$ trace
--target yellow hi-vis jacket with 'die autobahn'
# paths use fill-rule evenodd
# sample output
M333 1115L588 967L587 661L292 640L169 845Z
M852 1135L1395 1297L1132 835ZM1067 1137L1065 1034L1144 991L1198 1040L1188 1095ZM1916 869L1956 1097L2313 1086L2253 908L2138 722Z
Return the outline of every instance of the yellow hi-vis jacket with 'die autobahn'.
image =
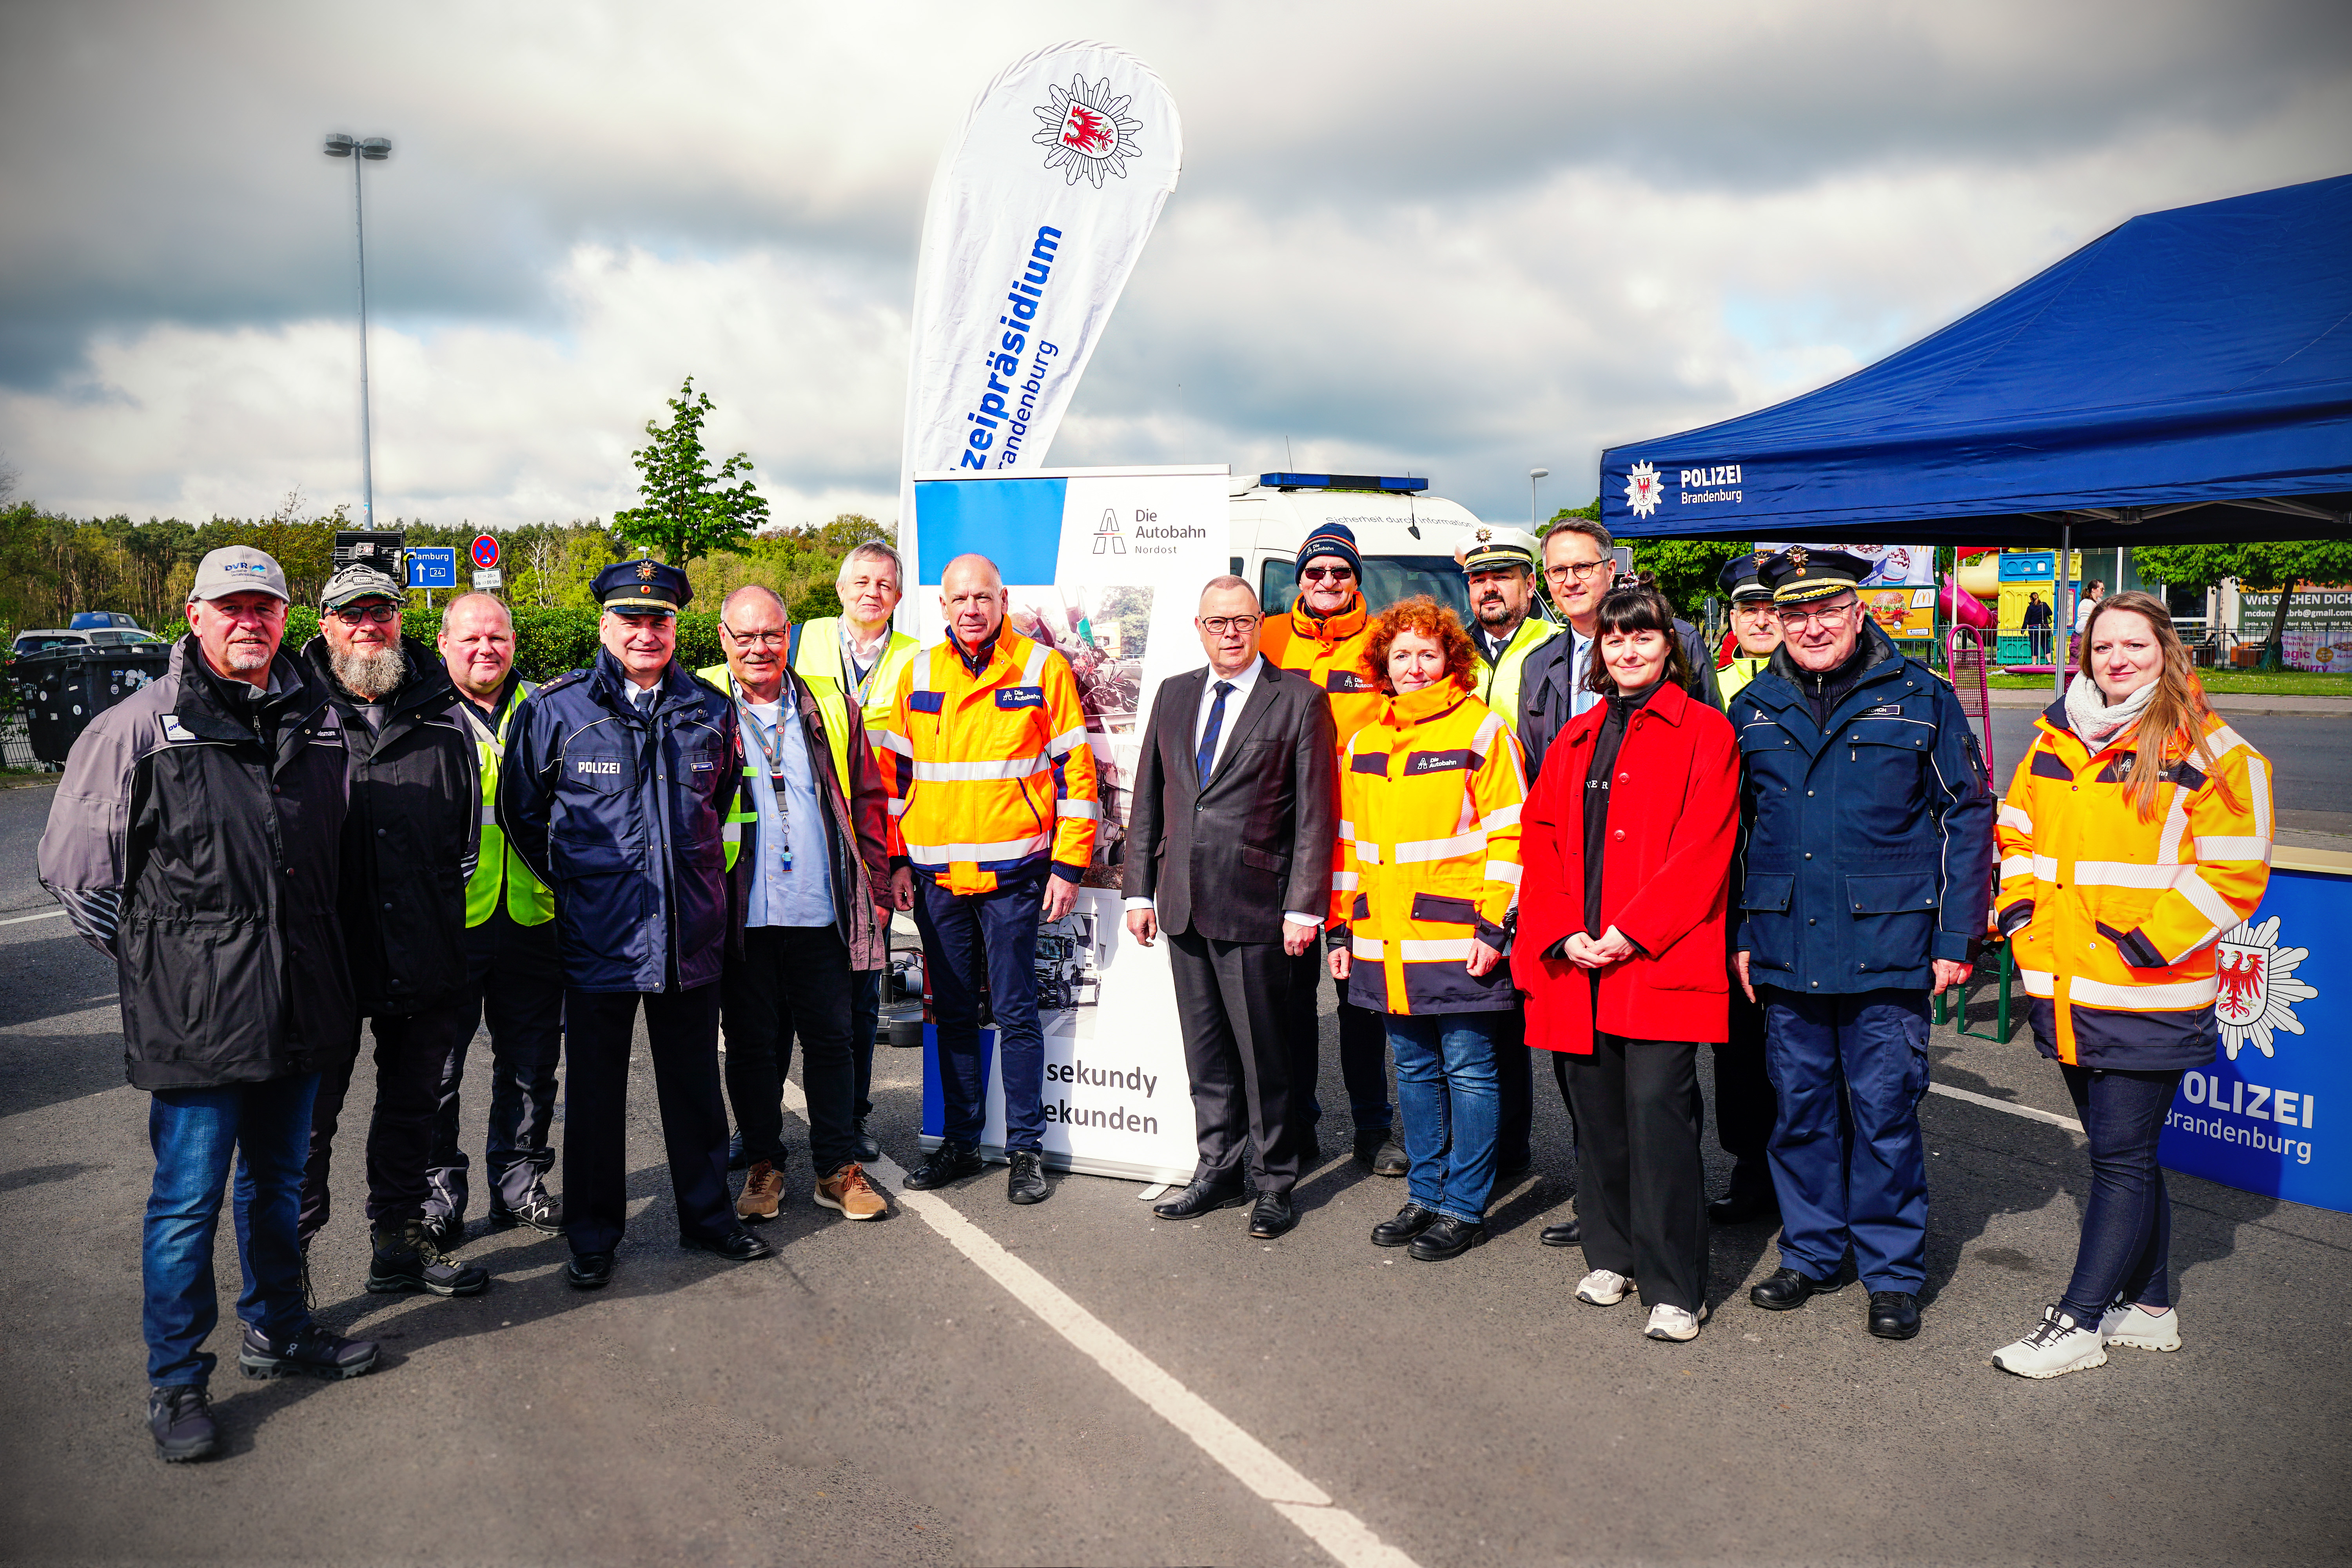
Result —
M2036 1034L2065 1063L2108 1069L2165 1071L2203 1066L2214 1058L2218 984L2215 942L2254 913L2267 884L2273 831L2268 763L2219 718L2208 713L2201 727L2210 763L2176 744L2152 761L2129 751L2130 731L2095 755L2065 721L2062 700L2041 716L2036 742L2018 768L1997 819L2000 885L1994 908L2033 1008ZM2125 793L2134 767L2150 762L2163 768L2152 819L2142 818Z
M893 866L908 862L954 895L980 894L1049 863L1054 874L1076 882L1091 860L1099 814L1095 763L1074 674L1065 658L1043 645L1002 627L975 673L951 636L910 659L900 677L888 728L875 737L889 796L888 846Z
M1520 881L1520 818L1526 790L1519 744L1501 717L1452 681L1388 699L1378 715L1348 740L1340 773L1341 815L1334 868L1330 925L1352 953L1349 1001L1375 1011L1411 1015L1505 1010L1516 996L1507 961L1481 977L1466 971L1475 938L1501 950Z

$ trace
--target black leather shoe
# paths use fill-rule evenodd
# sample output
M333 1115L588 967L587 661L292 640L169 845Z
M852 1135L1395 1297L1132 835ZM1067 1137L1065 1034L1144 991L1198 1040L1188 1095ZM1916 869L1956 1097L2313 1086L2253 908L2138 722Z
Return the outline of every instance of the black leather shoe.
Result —
M731 1262L748 1262L772 1257L775 1249L772 1245L752 1233L740 1226L725 1237L714 1240L681 1235L680 1244L688 1248L707 1252Z
M1546 1226L1539 1232L1538 1240L1544 1246L1557 1247L1581 1247L1580 1219L1571 1217L1569 1221Z
M1369 1166L1374 1162L1381 1148L1391 1141L1391 1135L1389 1129L1360 1130L1353 1134L1353 1156L1356 1161Z
M586 1290L599 1289L610 1283L614 1271L614 1255L609 1251L574 1254L566 1267L565 1279L576 1289Z
M362 1375L374 1368L379 1350L375 1342L343 1339L314 1322L288 1340L276 1342L250 1325L246 1329L239 1351L239 1365L247 1377L261 1379L294 1374L314 1375L329 1379L344 1379Z
M1751 1289L1748 1298L1756 1307L1772 1310L1787 1310L1801 1307L1812 1295L1828 1293L1832 1288L1829 1281L1815 1279L1792 1268L1783 1267Z
M746 1151L741 1134L739 1131L731 1135L729 1146L728 1171L732 1172L745 1170L755 1162Z
M1916 1335L1920 1326L1920 1314L1916 1295L1903 1291L1877 1291L1871 1293L1867 1322L1868 1331L1874 1336L1893 1340L1906 1340Z
M1045 1202L1052 1194L1043 1172L1041 1152L1034 1151L1018 1151L1012 1153L1009 1161L1007 1192L1008 1202L1017 1205L1031 1205Z
M920 1191L942 1187L952 1182L979 1173L985 1168L985 1163L975 1146L942 1142L929 1156L925 1163L908 1174L901 1184L908 1189Z
M1174 1197L1154 1205L1153 1212L1157 1216L1171 1219L1188 1219L1219 1209L1241 1206L1251 1202L1257 1194L1246 1185L1218 1184L1197 1178Z
M877 1141L874 1139L866 1130L865 1120L861 1118L856 1121L854 1130L854 1144L857 1160L863 1163L870 1163L882 1158L884 1152Z
M1439 1221L1437 1212L1409 1202L1391 1219L1375 1226L1370 1233L1373 1245L1384 1247L1399 1247L1406 1245Z
M1379 1147L1370 1162L1373 1173L1377 1176L1401 1178L1410 1173L1410 1159L1400 1142L1391 1132Z
M1435 1261L1451 1259L1485 1242L1488 1237L1488 1229L1482 1224L1464 1222L1451 1216L1441 1216L1410 1243L1409 1255L1416 1260Z
M1249 1233L1253 1238L1266 1240L1280 1237L1296 1226L1299 1215L1287 1193L1265 1193L1259 1195L1251 1215Z
M149 1424L159 1457L167 1462L176 1463L205 1458L217 1449L217 1429L209 1411L207 1390L202 1385L152 1386L149 1404Z

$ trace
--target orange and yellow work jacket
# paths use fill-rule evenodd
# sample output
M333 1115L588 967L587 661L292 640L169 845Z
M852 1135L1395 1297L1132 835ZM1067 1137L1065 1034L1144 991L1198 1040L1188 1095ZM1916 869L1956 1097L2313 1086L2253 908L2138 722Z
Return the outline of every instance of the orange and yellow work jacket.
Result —
M1305 610L1302 601L1286 613L1267 618L1261 639L1261 652L1276 668L1301 673L1328 694L1339 748L1343 751L1351 735L1379 714L1388 699L1362 667L1369 643L1370 616L1360 592L1349 608L1318 619Z
M2142 819L2123 788L2140 759L2127 748L2130 733L2094 755L2064 720L2063 699L2038 719L2036 742L2018 768L1997 819L2000 883L1995 908L2030 998L2038 1044L2062 1062L2110 1069L2166 1071L2201 1066L2213 1059L2216 1037L2216 940L2252 915L2266 887L2273 835L2268 762L2213 714L2203 723L2210 766L2177 745L2165 754L2153 819Z
M952 894L992 892L1000 883L1051 863L1053 873L1076 882L1091 861L1098 816L1096 770L1076 680L1065 658L1006 627L988 646L976 673L951 637L909 659L899 677L889 727L876 738L890 797L888 843L893 867L908 863Z
M1349 1002L1377 1012L1419 1015L1507 1010L1517 1003L1507 961L1480 978L1466 971L1474 937L1501 950L1520 880L1520 817L1526 789L1519 746L1503 719L1454 683L1382 699L1382 709L1343 748L1339 843L1334 863L1331 927L1352 952Z

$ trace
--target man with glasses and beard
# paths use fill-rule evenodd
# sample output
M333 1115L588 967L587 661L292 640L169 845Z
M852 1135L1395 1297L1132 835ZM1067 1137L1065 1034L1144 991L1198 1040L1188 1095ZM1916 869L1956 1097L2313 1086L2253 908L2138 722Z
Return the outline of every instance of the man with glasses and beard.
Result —
M1866 1328L1875 1336L1904 1341L1918 1332L1928 1194L1917 1103L1927 1087L1928 997L1965 982L1984 931L1991 890L1994 804L1968 720L1948 683L1896 649L1862 607L1856 590L1870 563L1843 552L1790 545L1759 566L1780 619L1783 645L1731 704L1742 756L1741 809L1748 852L1733 945L1741 990L1766 1010L1766 1054L1779 1099L1769 1158L1782 1220L1780 1268L1749 1292L1755 1306L1784 1311L1837 1286L1848 1250L1870 1298Z
M489 1283L486 1269L454 1264L426 1216L434 1131L449 1058L476 1027L465 952L466 886L477 860L479 805L474 742L454 707L460 699L435 651L401 635L401 585L375 567L354 563L334 573L321 595L320 634L301 655L340 715L346 746L349 807L341 837L341 916L361 1014L371 1017L378 1083L365 1151L373 1261L364 1283L371 1293L424 1291L443 1297L477 1294ZM329 1218L331 1148L359 1046L356 1022L325 1065L313 1110L299 1229L308 1277L308 1247Z

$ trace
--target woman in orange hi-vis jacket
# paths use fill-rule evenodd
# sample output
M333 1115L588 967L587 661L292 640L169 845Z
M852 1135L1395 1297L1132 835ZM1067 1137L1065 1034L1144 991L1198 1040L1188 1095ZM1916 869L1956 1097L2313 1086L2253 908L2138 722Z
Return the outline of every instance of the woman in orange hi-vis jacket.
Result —
M1494 1025L1516 1000L1503 950L1519 882L1519 822L1526 785L1517 742L1504 721L1470 694L1476 669L1474 646L1454 614L1425 595L1394 605L1375 619L1364 667L1387 696L1380 713L1348 741L1341 768L1341 823L1333 879L1331 969L1357 1005L1384 1016L1395 1059L1409 1168L1409 1202L1371 1233L1376 1246L1407 1246L1420 1260L1453 1258L1486 1239L1484 1214L1494 1180L1498 1109Z
M2101 600L2080 637L2080 673L2038 721L2037 741L2019 767L1998 818L2001 883L1995 908L2027 990L2037 1046L2059 1063L2089 1142L2093 1177L2075 1268L2064 1296L2025 1337L1994 1353L1996 1367L2038 1379L2104 1363L2107 1344L2167 1351L2181 1343L2168 1284L2169 1204L2157 1159L2158 1141L2184 1071L2210 1063L2217 1048L2215 941L2254 912L2266 885L2273 829L2269 763L2212 711L2160 600L2136 591Z

